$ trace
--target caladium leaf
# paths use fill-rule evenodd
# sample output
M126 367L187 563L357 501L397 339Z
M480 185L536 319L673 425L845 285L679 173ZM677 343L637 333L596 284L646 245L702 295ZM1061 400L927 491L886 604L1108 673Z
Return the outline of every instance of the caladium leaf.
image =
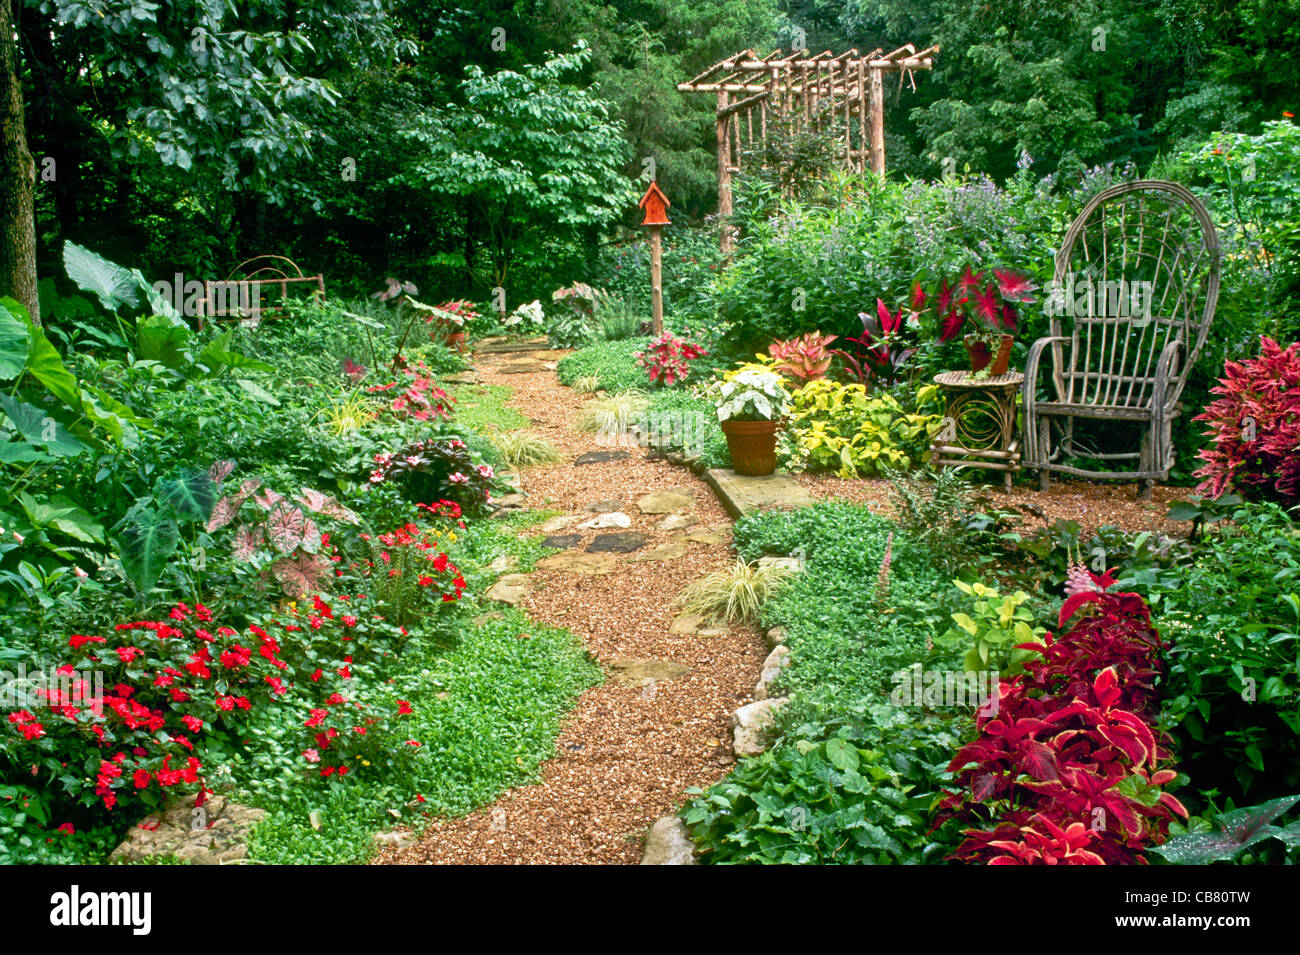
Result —
M287 555L303 544L306 533L306 516L300 508L281 503L276 505L268 516L266 523L267 534L271 543L279 553Z
M221 485L224 481L233 471L237 462L232 459L224 459L213 463L208 470L209 475L217 485Z
M233 546L233 556L240 561L249 561L261 547L264 539L263 529L258 526L243 525L236 530Z
M311 511L349 523L354 524L359 523L359 517L353 512L338 502L334 497L310 488L303 488L297 499Z
M323 588L323 582L328 579L330 564L319 556L306 554L291 558L286 558L276 561L271 568L272 573L281 586L285 594L294 599L301 599L308 594L318 592Z
M1213 862L1234 860L1243 850L1289 831L1272 825L1272 821L1300 802L1300 794L1273 800L1267 803L1219 814L1215 818L1223 828L1212 833L1192 833L1172 838L1162 845L1151 849L1172 863L1188 865L1205 865Z

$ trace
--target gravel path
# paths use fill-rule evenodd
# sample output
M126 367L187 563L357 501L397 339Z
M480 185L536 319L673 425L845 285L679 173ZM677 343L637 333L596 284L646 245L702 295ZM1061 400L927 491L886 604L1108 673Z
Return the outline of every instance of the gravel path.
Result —
M734 627L712 636L671 633L674 597L688 583L731 563L730 520L705 483L682 468L646 459L644 450L631 447L628 459L576 466L579 454L609 449L571 426L584 399L558 384L554 371L504 372L511 364L553 362L558 353L486 355L476 365L483 384L505 384L514 390L510 404L532 420L530 429L560 449L564 462L526 470L521 480L531 506L581 516L557 534L576 532L575 525L596 515L586 509L595 502L619 501L632 522L628 529L650 538L637 553L615 556L615 570L602 576L539 569L529 575L537 588L520 604L533 619L574 630L605 668L620 657L669 661L691 668L685 675L646 687L620 685L612 679L582 694L560 735L555 756L542 765L542 782L509 791L494 805L462 818L435 820L413 847L381 850L376 864L631 864L640 861L645 833L657 818L676 811L688 786L708 787L731 768L729 716L750 699L766 650L758 630ZM1064 516L1089 528L1108 522L1129 529L1176 529L1161 520L1168 500L1186 496L1181 489L1156 488L1154 502L1135 501L1133 487L1056 482L1047 496L1021 487L1000 501L1023 506L1029 528ZM887 482L801 475L797 478L816 498L833 497L859 501L882 513L891 512ZM670 489L686 490L695 496L691 528L666 531L657 526L664 516L641 514L635 502L644 495ZM666 561L632 561L657 546L707 528L718 531L719 543L689 541L684 556ZM580 548L601 531L586 530Z
M564 455L565 463L529 469L521 476L530 506L595 517L584 508L601 500L619 500L632 522L629 529L651 538L637 553L615 556L615 570L604 577L540 570L529 575L539 586L520 606L534 619L574 630L604 667L617 657L671 661L690 668L686 675L646 687L617 685L612 679L583 693L559 738L556 755L542 766L542 782L508 791L498 803L465 817L435 821L413 847L383 850L375 861L381 864L639 863L644 836L655 820L678 809L688 786L709 786L731 768L729 714L750 699L767 650L758 630L734 627L716 636L670 634L674 613L670 603L685 584L731 563L730 520L707 486L683 468L646 460L644 451L634 447L626 460L577 466L573 462L583 452L604 450L592 435L576 433L571 426L583 399L560 385L551 371L504 375L501 370L524 355L482 357L477 366L483 384L505 384L514 390L510 404L534 421L529 430L550 440ZM677 488L692 491L697 502L688 514L698 522L686 530L662 531L656 526L665 516L641 514L635 503L643 494ZM667 561L631 561L658 545L706 527L720 530L721 543L688 542L685 556ZM535 357L550 363L557 355L543 350ZM581 547L599 532L587 530Z

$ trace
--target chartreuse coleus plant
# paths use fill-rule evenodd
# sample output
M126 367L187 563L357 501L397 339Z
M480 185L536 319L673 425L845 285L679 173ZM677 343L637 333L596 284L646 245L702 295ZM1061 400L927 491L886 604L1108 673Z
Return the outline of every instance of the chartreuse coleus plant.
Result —
M908 469L921 460L932 434L939 426L941 418L938 414L909 413L889 394L869 396L863 384L844 384L823 379L809 382L792 394L789 427L781 442L782 462L793 470L829 470L844 478L855 478L879 474L891 469ZM923 386L917 393L918 407L924 408L937 394L936 386Z
M1039 638L1046 632L1044 628L1033 626L1034 615L1025 604L1032 598L1024 590L1003 596L997 589L978 582L970 584L954 579L954 586L972 598L971 613L959 612L950 615L957 626L948 630L934 641L941 647L952 649L970 646L962 662L967 671L986 671L991 663L1005 676L1023 672L1023 661L1032 657L1032 652L1019 646Z

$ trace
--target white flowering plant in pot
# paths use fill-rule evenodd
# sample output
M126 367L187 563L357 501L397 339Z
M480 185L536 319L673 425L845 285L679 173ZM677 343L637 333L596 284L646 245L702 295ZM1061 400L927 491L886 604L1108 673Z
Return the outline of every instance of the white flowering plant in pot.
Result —
M719 421L776 421L788 414L791 404L791 396L781 376L774 372L756 369L745 369L714 385L714 398Z
M535 300L515 309L510 315L506 317L503 323L506 327L521 331L531 326L537 328L542 327L545 321L545 315L539 300Z

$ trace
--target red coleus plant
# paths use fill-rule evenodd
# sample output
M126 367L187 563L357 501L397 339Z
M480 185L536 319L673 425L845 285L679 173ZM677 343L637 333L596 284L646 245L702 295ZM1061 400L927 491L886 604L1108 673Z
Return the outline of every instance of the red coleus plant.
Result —
M1242 362L1228 361L1220 384L1210 390L1219 397L1194 419L1207 422L1212 445L1199 453L1205 463L1195 474L1204 480L1198 489L1217 497L1230 487L1248 498L1274 500L1288 507L1300 504L1300 342L1284 347L1263 336L1259 356Z
M686 379L691 371L688 363L709 353L700 345L678 338L666 330L661 336L653 341L647 351L634 353L637 363L647 371L651 384L660 382L669 386Z
M917 297L914 290L913 311L920 312L928 299L938 324L940 342L951 341L966 327L972 336L988 340L996 339L1005 334L1014 334L1018 325L1017 304L1035 302L1031 294L1036 288L1024 275L1009 270L993 269L993 281L988 280L983 271L975 272L969 264L954 285L944 278L934 295Z
M1173 817L1188 815L1177 799L1159 788L1176 778L1167 749L1154 728L1156 713L1154 681L1161 671L1159 653L1163 646L1140 595L1099 590L1073 596L1062 609L1060 627L1087 605L1088 611L1057 639L1021 645L1041 657L1024 663L1026 673L1000 685L997 706L980 710L976 722L978 738L961 749L949 765L959 789L941 798L938 822L955 817L972 824L952 859L990 864L1144 864L1143 848L1164 842ZM1093 577L1101 588L1111 585L1108 577Z
M818 331L787 340L777 340L769 346L768 351L774 361L773 370L796 380L801 384L824 377L832 361L833 354L827 347L838 338L834 335L824 335Z

